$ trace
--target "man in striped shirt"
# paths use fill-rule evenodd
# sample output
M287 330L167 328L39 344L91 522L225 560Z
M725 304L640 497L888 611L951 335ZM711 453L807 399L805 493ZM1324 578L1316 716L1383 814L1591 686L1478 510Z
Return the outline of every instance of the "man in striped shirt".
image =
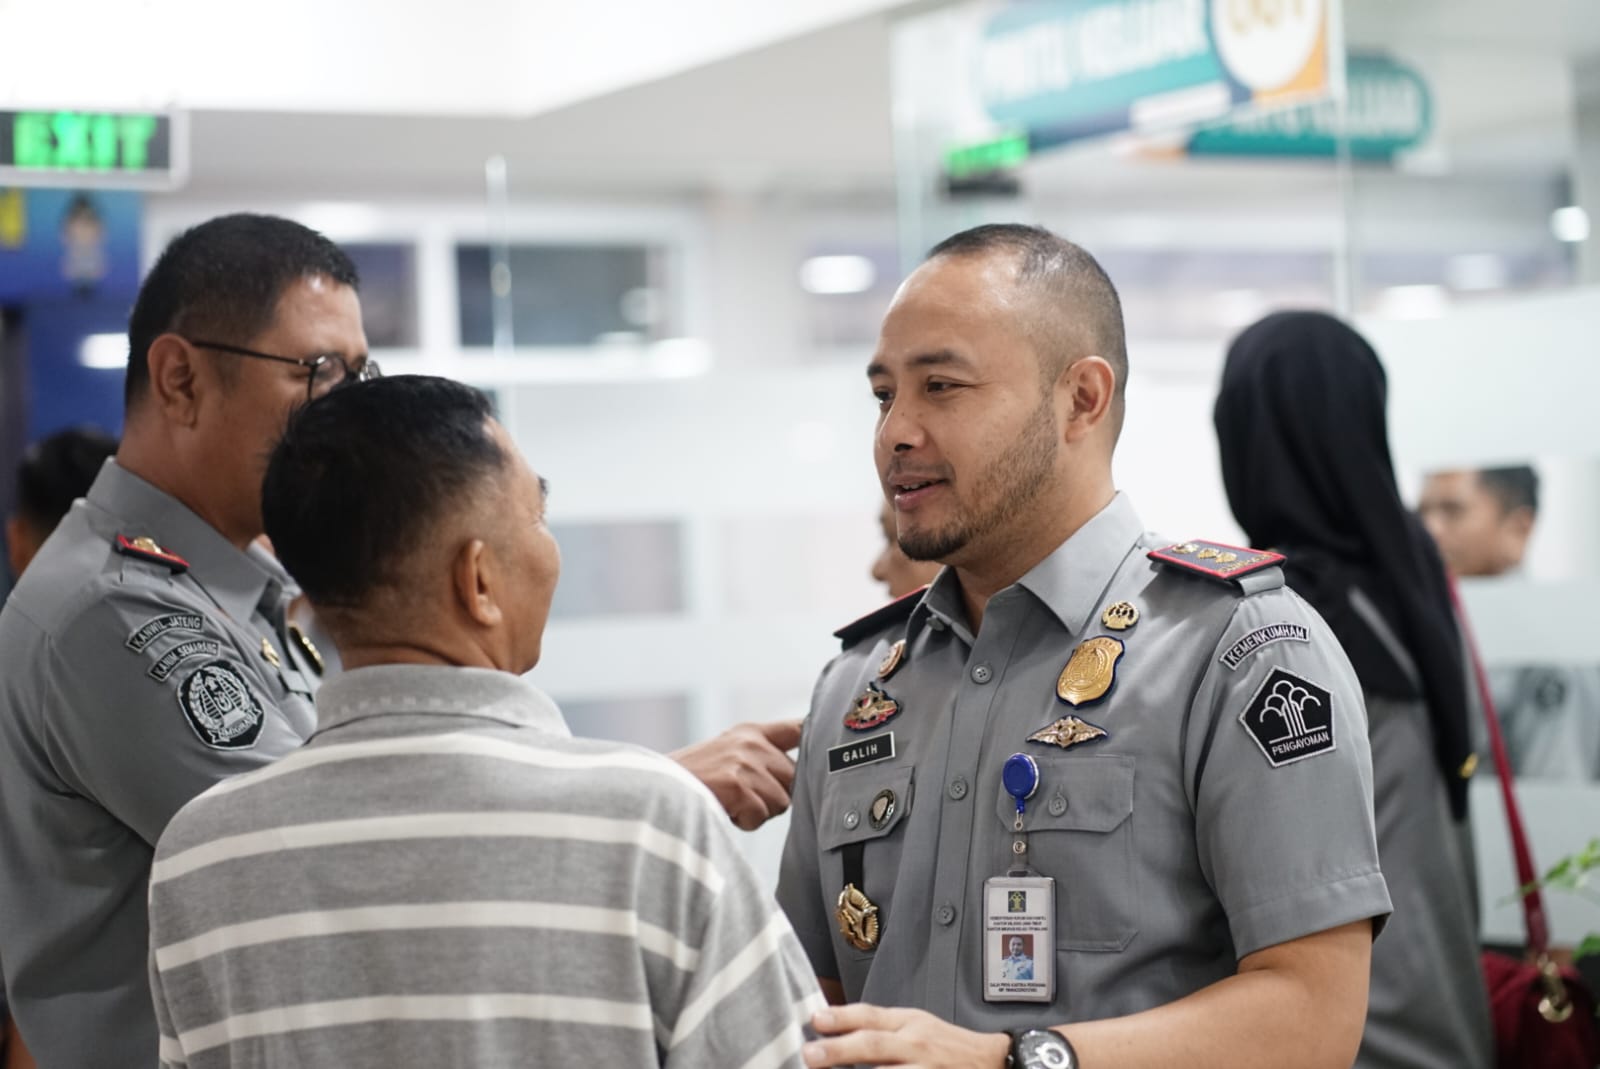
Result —
M545 490L475 390L444 380L405 375L335 392L299 411L269 464L263 499L267 533L339 645L346 670L317 693L318 729L304 747L264 769L223 782L181 809L160 840L150 880L151 974L164 1066L403 1067L546 1065L801 1066L802 1023L822 1001L797 940L732 843L723 811L702 784L669 760L631 747L572 738L552 701L518 677L537 662L560 557L544 521ZM223 673L194 697L195 715L225 720L239 699Z

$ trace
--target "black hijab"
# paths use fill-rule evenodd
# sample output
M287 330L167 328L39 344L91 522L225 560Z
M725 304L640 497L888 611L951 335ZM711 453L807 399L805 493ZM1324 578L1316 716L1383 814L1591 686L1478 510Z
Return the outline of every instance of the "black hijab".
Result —
M1273 314L1247 329L1230 347L1214 412L1224 481L1232 511L1254 545L1285 551L1287 584L1317 609L1341 642L1367 692L1391 698L1424 700L1431 720L1435 756L1458 820L1466 811L1466 781L1457 773L1470 751L1465 670L1445 572L1432 539L1402 503L1395 480L1386 429L1386 376L1375 352L1352 328L1324 313L1296 312ZM1352 587L1366 595L1408 651L1420 675L1420 689L1351 604Z

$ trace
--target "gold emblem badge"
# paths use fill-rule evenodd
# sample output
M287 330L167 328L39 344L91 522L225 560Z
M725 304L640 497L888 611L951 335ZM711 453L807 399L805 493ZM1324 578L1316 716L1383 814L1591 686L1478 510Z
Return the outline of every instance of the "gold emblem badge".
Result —
M318 648L297 624L291 623L288 628L290 636L302 653L310 663L317 675L322 675L325 670L325 664Z
M1101 621L1104 627L1114 631L1124 631L1130 629L1139 621L1140 615L1139 610L1129 601L1120 601L1108 607L1102 612Z
M1113 684L1115 667L1124 650L1123 643L1117 639L1101 636L1089 640L1079 645L1058 678L1057 694L1060 699L1074 706L1091 703L1103 697Z
M1027 741L1047 744L1067 749L1082 743L1108 737L1108 733L1102 728L1073 716L1066 716L1028 736Z
M1187 542L1170 547L1169 552L1181 555L1186 555L1195 553L1200 548L1195 543Z
M846 728L856 731L870 730L888 721L901 711L897 702L875 686L869 686L868 690L854 702L851 709L845 716L843 722Z
M878 666L878 676L880 680L887 680L898 668L903 663L906 645L905 639L900 639L893 644Z
M1196 555L1198 559L1212 559L1217 558L1221 555L1221 551L1209 546L1199 550Z
M146 553L163 554L167 553L162 547L151 538L147 536L139 536L131 541L131 546L136 549Z
M880 932L879 908L861 891L852 884L847 884L838 896L835 917L840 933L851 946L860 951L870 951L876 948Z
M1218 563L1227 564L1232 563L1238 560L1238 554L1233 552L1219 552L1215 558Z
M277 652L268 639L264 637L261 640L261 652L263 656L274 668L281 668L281 660Z
M1462 763L1458 771L1460 778L1465 779L1470 779L1475 773L1478 767L1479 761L1479 756L1475 753L1470 753Z

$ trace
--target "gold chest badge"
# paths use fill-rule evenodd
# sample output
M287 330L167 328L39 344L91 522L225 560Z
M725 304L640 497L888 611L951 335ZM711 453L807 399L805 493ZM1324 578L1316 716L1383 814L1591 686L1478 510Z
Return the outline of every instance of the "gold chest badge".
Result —
M1075 707L1091 703L1104 697L1114 683L1116 664L1123 654L1125 645L1120 640L1103 635L1081 643L1075 650L1059 677L1056 690L1061 700Z
M840 933L851 946L860 951L871 951L876 947L880 933L879 908L861 891L852 884L846 884L838 896L835 917Z

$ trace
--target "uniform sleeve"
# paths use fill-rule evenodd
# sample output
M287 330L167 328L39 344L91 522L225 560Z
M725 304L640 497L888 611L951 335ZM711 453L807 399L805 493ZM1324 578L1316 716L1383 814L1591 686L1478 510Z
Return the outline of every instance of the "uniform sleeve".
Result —
M832 933L832 921L821 898L815 787L819 757L814 751L812 725L816 716L817 698L822 692L826 671L814 692L810 715L807 719L798 753L790 820L780 866L777 899L818 977L837 980L841 974L836 960Z
M1186 733L1185 774L1194 810L1200 863L1227 915L1237 956L1366 918L1385 918L1392 907L1379 868L1374 824L1373 779L1364 705L1356 676L1336 639L1315 611L1285 587L1241 599L1201 682Z
M679 1001L662 1019L672 1021L665 1065L674 1069L741 1065L747 1069L799 1069L804 1063L799 1052L809 1033L809 1017L826 1004L791 928L735 844L721 810L708 794L695 818L693 834L721 879L696 946L697 960Z
M272 761L300 742L283 721L258 668L243 656L233 641L210 616L148 589L117 587L84 609L47 647L49 685L44 722L55 765L76 790L93 799L153 846L176 810L217 781Z

